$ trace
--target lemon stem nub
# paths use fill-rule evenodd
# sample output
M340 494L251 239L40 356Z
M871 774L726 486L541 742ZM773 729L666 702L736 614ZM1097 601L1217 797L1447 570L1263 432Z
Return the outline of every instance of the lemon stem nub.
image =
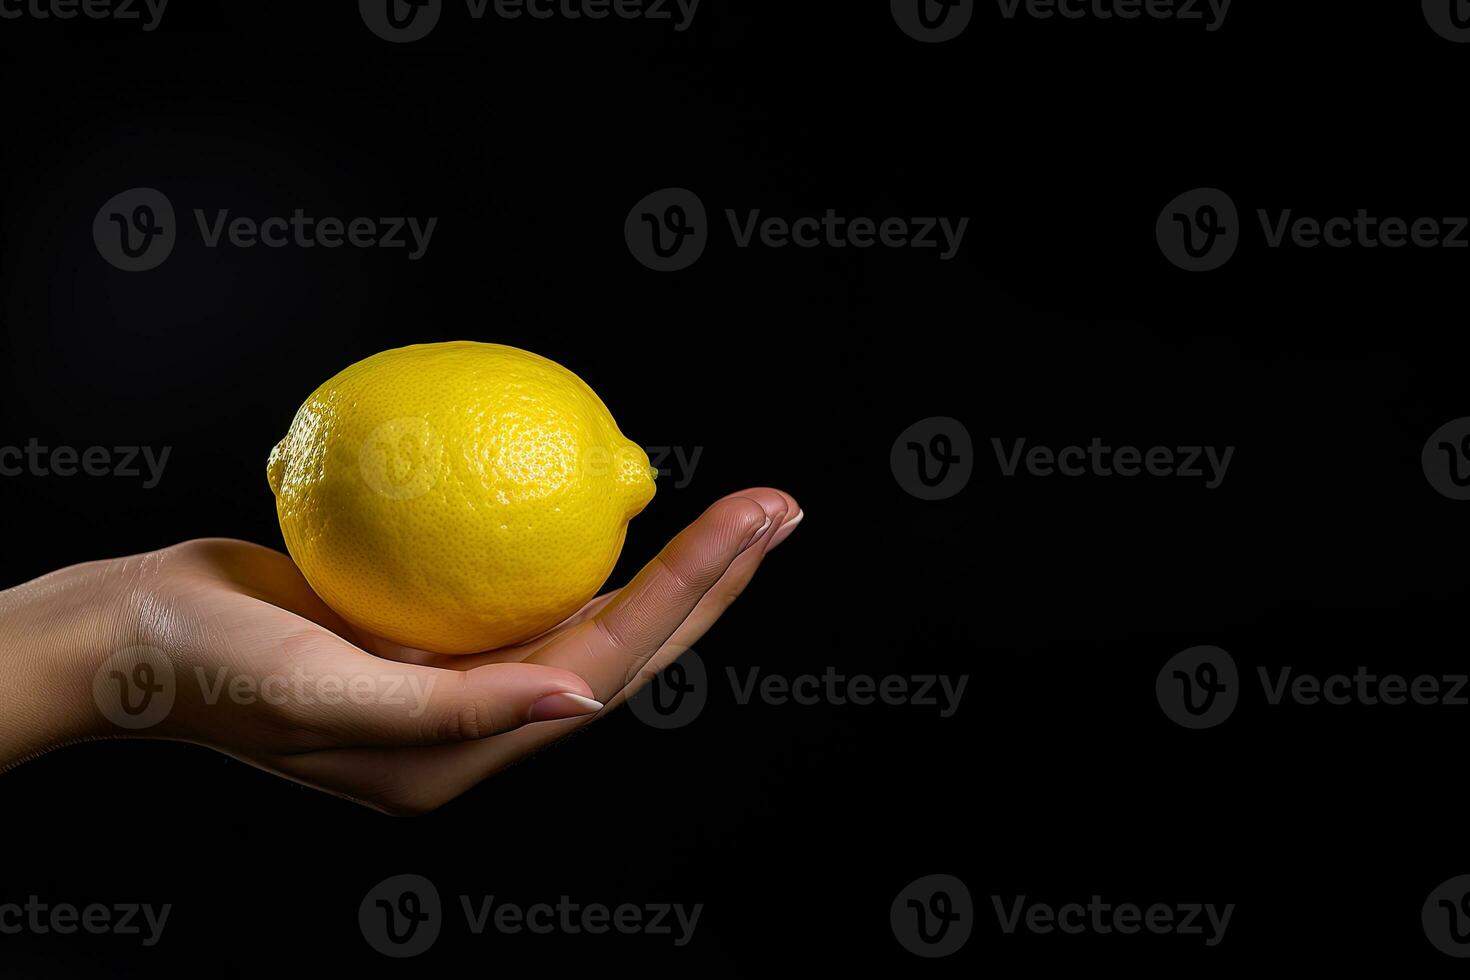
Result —
M285 455L284 448L286 440L282 439L271 450L268 461L267 474L268 482L274 494L279 497L285 463Z

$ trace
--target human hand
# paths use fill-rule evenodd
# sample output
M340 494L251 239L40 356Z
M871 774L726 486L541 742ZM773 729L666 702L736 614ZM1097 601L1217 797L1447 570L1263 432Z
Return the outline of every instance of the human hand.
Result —
M598 597L561 625L526 643L481 654L454 657L410 649L356 631L322 603L287 556L259 546L226 539L201 539L143 555L67 568L0 595L0 766L11 765L67 742L127 735L195 741L292 779L397 815L433 810L501 769L570 733L629 697L703 635L748 584L766 553L791 533L802 514L789 494L760 487L719 500L674 540L624 588ZM167 688L170 701L161 717L138 705Z

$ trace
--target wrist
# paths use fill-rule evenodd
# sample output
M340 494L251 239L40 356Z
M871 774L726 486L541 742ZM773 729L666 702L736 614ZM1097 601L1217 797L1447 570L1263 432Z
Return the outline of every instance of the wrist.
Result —
M131 643L126 562L95 562L67 568L0 593L0 769L71 742L126 733L108 722L104 692L96 683L110 657Z

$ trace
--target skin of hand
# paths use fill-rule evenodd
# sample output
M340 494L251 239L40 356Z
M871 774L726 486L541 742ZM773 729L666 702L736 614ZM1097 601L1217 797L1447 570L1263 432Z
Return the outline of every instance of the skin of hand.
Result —
M142 555L74 566L0 593L0 770L62 745L99 738L146 737L198 742L269 771L391 814L410 815L432 811L495 773L587 724L640 689L706 632L750 582L765 555L790 535L804 514L788 493L756 487L720 499L662 550L627 586L596 598L561 625L525 643L481 654L451 656L410 649L355 631L319 599L286 554L230 539L199 539ZM109 684L133 676L158 686L167 675L173 696L165 717L136 731L120 726L100 707Z

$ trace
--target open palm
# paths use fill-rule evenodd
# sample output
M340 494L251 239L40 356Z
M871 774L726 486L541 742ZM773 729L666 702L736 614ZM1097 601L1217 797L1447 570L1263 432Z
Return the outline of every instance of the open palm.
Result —
M180 681L170 716L153 730L134 733L201 742L269 771L397 815L433 810L498 771L586 724L606 709L620 704L704 635L752 579L765 554L790 534L803 514L789 494L759 487L723 497L673 540L626 587L596 598L559 626L525 643L477 655L442 655L411 649L354 630L321 601L285 554L230 539L202 539L130 559L124 572L137 622L131 643L166 657ZM274 689L276 697L238 697L232 693ZM265 677L285 679L273 689L258 684Z

